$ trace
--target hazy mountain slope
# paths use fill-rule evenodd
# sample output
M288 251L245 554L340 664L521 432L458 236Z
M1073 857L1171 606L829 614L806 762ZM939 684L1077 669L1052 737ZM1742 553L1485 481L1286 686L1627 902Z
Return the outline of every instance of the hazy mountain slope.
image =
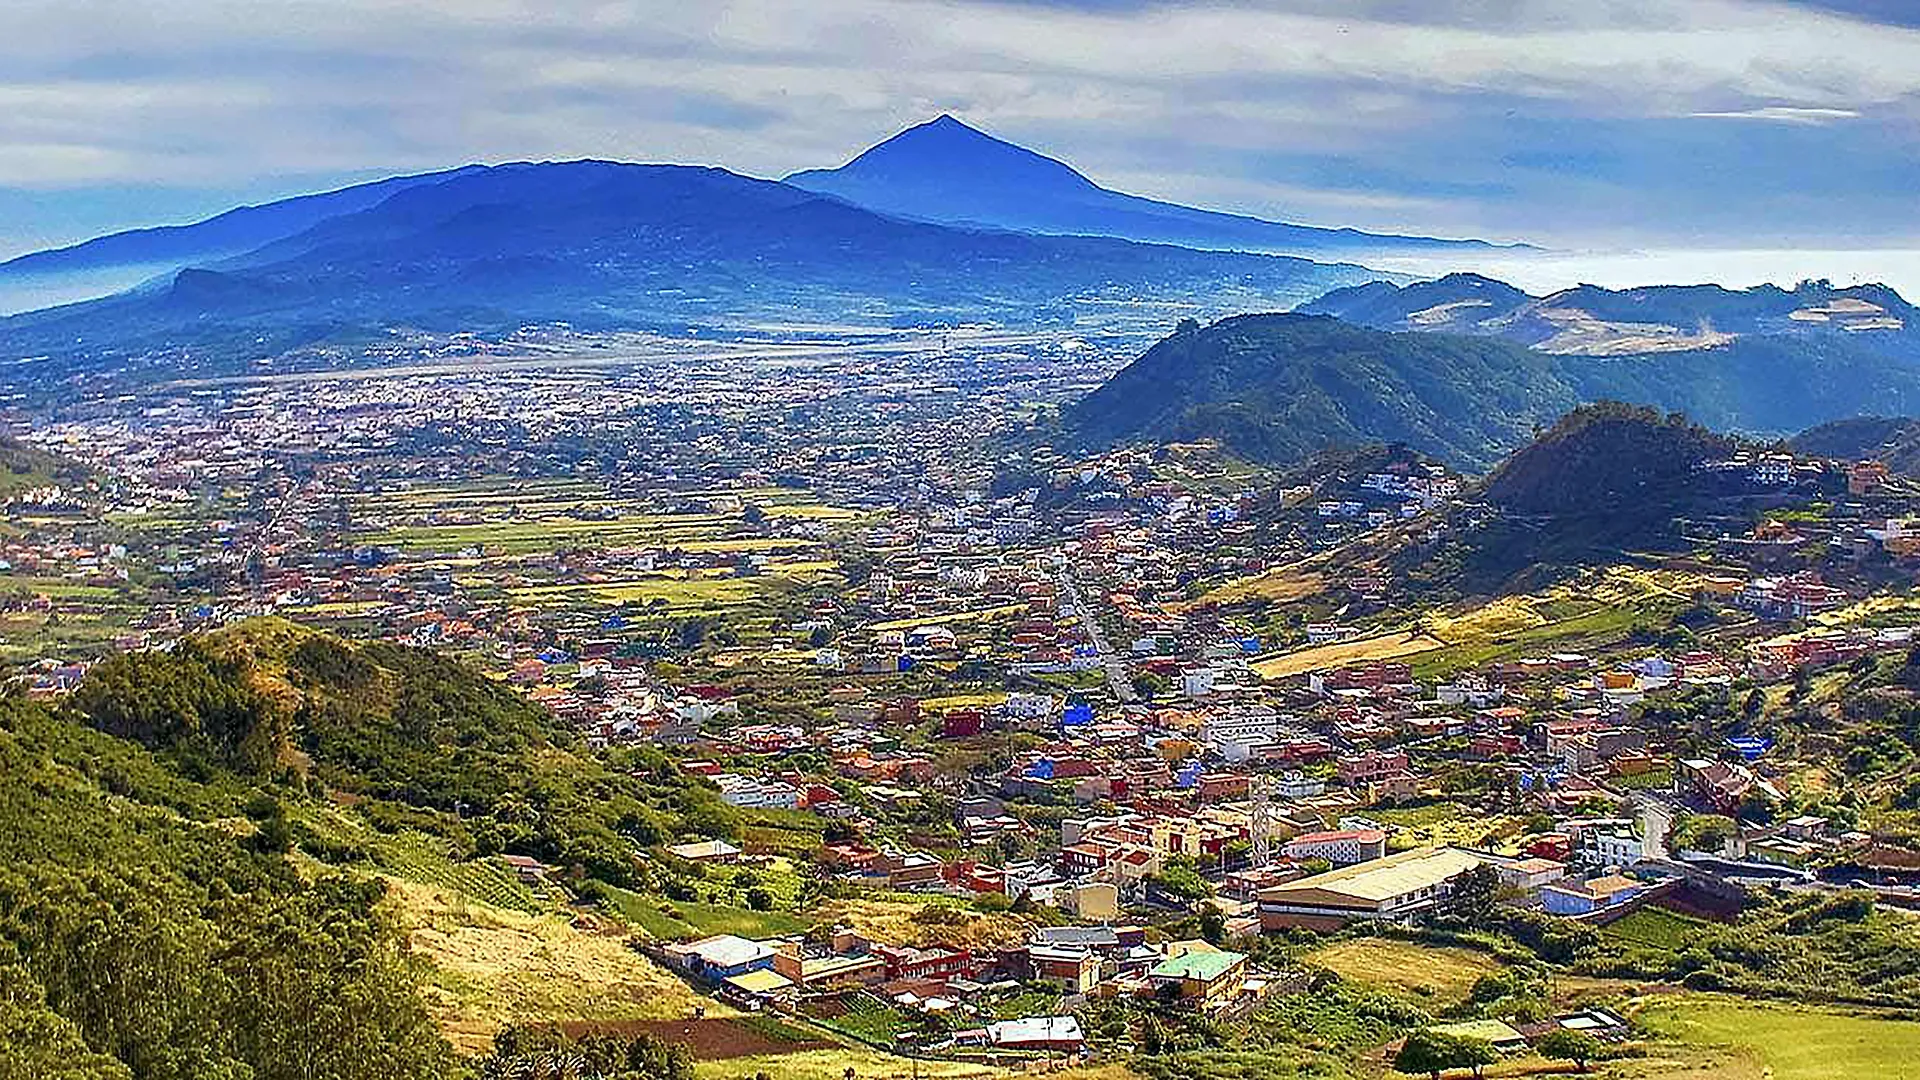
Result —
M945 115L886 139L839 168L801 171L785 179L800 188L831 194L883 212L930 221L979 224L1052 233L1098 235L1191 246L1304 254L1487 247L1483 242L1443 240L1296 225L1182 206L1103 189L1064 163L991 136Z
M1331 317L1294 314L1240 317L1180 332L1156 345L1067 412L1074 435L1089 444L1217 438L1244 455L1271 463L1295 460L1327 446L1378 440L1401 442L1465 468L1486 468L1562 413L1584 402L1615 399L1685 412L1717 428L1774 435L1885 403L1920 408L1920 369L1838 338L1803 340L1748 338L1718 349L1621 357L1555 356L1486 337L1379 331L1347 324Z
M1789 443L1796 452L1819 457L1860 460L1871 459L1883 461L1892 471L1908 475L1920 475L1920 419L1901 417L1859 416L1834 421L1808 429L1795 436Z
M1806 282L1789 291L1769 284L1739 291L1717 285L1651 286L1614 290L1585 285L1538 297L1477 274L1452 274L1437 280L1401 286L1379 283L1337 290L1300 307L1303 312L1331 315L1377 329L1439 331L1496 336L1548 352L1622 356L1653 352L1682 352L1717 347L1745 337L1846 338L1860 344L1920 359L1920 314L1895 291L1879 284L1838 288L1826 282Z
M1507 316L1538 299L1506 283L1476 274L1459 272L1439 279L1400 286L1378 281L1336 290L1297 308L1300 313L1331 315L1357 325L1389 330L1446 330L1467 333L1484 332L1482 326Z
M50 303L106 295L168 271L247 252L303 231L331 217L363 210L409 188L437 183L475 167L396 177L341 189L236 208L197 222L116 232L73 245L26 254L0 263L0 313L15 311L39 297Z
M244 256L179 272L165 288L0 321L0 354L113 359L149 349L194 346L204 355L263 355L303 341L376 333L389 326L487 330L561 319L583 327L715 325L767 321L897 323L995 321L1010 325L1058 325L1081 312L1101 318L1163 319L1165 301L1196 302L1213 311L1289 306L1330 286L1377 276L1361 268L1271 256L1196 251L1109 239L963 229L891 218L786 185L700 168L575 162L494 167L406 190L369 209L333 218Z

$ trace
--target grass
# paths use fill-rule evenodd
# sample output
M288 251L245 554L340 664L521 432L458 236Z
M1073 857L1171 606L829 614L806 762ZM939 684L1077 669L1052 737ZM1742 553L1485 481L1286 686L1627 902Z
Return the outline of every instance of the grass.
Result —
M1758 1004L1704 994L1656 1004L1642 1012L1641 1020L1657 1033L1685 1045L1722 1051L1730 1055L1723 1072L1689 1073L1703 1078L1765 1075L1777 1080L1909 1080L1920 1073L1920 1023L1870 1014L1851 1014L1807 1007Z
M1642 773L1622 775L1610 778L1606 781L1610 786L1629 791L1638 790L1662 790L1670 788L1673 782L1673 775L1671 769L1654 769Z
M604 1021L684 1018L699 1004L711 1015L727 1015L731 1010L697 995L682 981L628 947L623 936L578 928L559 915L528 915L468 901L442 888L395 881L390 890L415 955L428 961L423 995L446 1035L463 1052L484 1050L496 1030L508 1023L577 1020Z
M1279 678L1322 669L1329 669L1362 662L1400 659L1445 648L1448 643L1430 634L1413 628L1366 638L1303 649L1260 661L1252 665L1262 677Z
M601 887L619 917L648 936L665 941L683 940L726 933L756 939L804 933L815 921L787 911L760 911L720 904L672 901L655 895L634 892L609 886Z
M681 918L692 926L699 935L731 934L754 939L803 933L813 924L813 920L789 912L775 911L755 911L750 909L703 903L676 903L675 908Z
M1454 803L1438 802L1425 805L1401 808L1380 808L1370 813L1384 823L1395 826L1394 845L1402 847L1451 844L1478 847L1497 847L1521 832L1522 820L1512 816L1486 816Z
M896 899L863 897L832 899L820 905L814 914L818 922L848 926L871 939L923 947L939 944L970 948L1013 947L1025 940L1027 925L1015 916L981 914L956 903L935 898Z
M888 1003L865 992L849 997L847 1011L842 1015L825 1022L837 1029L867 1042L885 1046L893 1045L900 1034L914 1029L914 1019Z
M1406 991L1423 998L1436 998L1448 1001L1463 1000L1476 980L1503 967L1497 960L1484 954L1460 948L1431 947L1389 939L1357 938L1334 943L1306 954L1305 960L1333 971L1347 979L1393 990Z
M1012 604L989 608L930 615L871 624L867 629L871 631L909 630L926 626L959 624L1012 617L1027 611L1026 604Z
M1654 907L1643 907L1600 929L1603 935L1646 947L1672 952L1683 949L1697 932L1710 926L1703 921Z
M1272 568L1257 574L1228 581L1208 591L1195 600L1176 606L1184 608L1208 604L1227 604L1257 599L1278 603L1286 603L1318 595L1324 590L1325 579L1322 574L1302 568L1300 564Z
M695 936L693 925L675 913L675 905L663 898L603 884L599 887L619 917L648 936L663 941L675 941Z

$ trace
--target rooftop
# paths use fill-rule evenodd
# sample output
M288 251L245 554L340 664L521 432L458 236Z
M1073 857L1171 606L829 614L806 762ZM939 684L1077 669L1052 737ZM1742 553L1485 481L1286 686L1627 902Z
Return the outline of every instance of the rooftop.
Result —
M1210 982L1221 977L1245 961L1245 954L1228 951L1191 951L1164 960L1153 968L1149 974L1154 977Z
M1379 901L1439 885L1485 860L1473 853L1450 847L1424 847L1262 889L1261 899L1286 899L1289 895L1317 891L1332 891L1371 901Z

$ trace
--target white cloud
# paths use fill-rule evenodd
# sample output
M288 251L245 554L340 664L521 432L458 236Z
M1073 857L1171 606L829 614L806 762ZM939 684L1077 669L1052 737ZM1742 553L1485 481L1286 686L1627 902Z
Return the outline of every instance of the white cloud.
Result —
M1387 163L1451 132L1466 141L1497 136L1504 110L1514 116L1660 122L1679 117L1747 118L1808 126L1843 119L1885 126L1890 144L1920 131L1920 32L1793 7L1734 0L1391 0L1151 6L1105 10L972 0L319 0L178 0L139 6L116 0L14 0L0 7L0 185L50 187L131 182L230 185L245 177L428 167L473 160L591 156L716 163L763 176L839 161L889 131L944 109L1066 157L1099 179L1125 177L1161 196L1194 198L1243 190L1243 207L1303 205L1414 219L1435 209L1431 192L1365 189L1371 181L1311 187L1249 166L1264 154ZM1183 160L1163 167L1141 155L1148 143ZM1407 155L1398 171L1416 177L1436 163Z
M1844 120L1859 119L1863 114L1859 111L1847 109L1775 106L1742 110L1694 112L1688 115L1695 118L1751 120L1799 124L1823 124Z

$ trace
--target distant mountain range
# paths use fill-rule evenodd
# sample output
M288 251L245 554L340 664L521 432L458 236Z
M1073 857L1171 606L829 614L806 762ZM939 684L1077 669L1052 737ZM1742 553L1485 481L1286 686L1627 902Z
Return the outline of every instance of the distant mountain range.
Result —
M1338 290L1299 308L1302 313L1331 315L1372 329L1459 333L1497 337L1553 354L1628 355L1713 348L1752 336L1838 336L1871 346L1909 353L1920 360L1920 314L1892 289L1879 284L1839 288L1825 282L1806 282L1789 291L1770 284L1737 291L1716 285L1654 286L1617 290L1584 285L1539 297L1479 274L1457 273L1436 280L1400 285L1379 281Z
M197 223L154 227L115 233L65 247L30 253L0 263L0 314L95 297L130 288L154 276L242 254L312 228L327 219L364 210L407 188L440 182L478 168L469 168L391 178L323 193L295 197L255 206L242 206Z
M1211 312L1287 307L1337 286L1378 276L1360 267L1265 255L1200 251L1111 239L965 229L894 218L791 186L706 168L575 162L478 167L407 184L371 205L328 218L239 255L184 268L130 293L0 320L0 357L47 355L109 362L156 349L188 348L210 368L312 342L378 334L389 327L487 331L561 320L582 328L740 326L758 321L883 326L988 321L1027 326L1072 326L1081 315L1111 323L1133 310L1144 333L1165 326L1167 304Z
M1103 189L1065 163L986 134L950 116L944 115L888 138L839 168L808 170L788 175L787 184L831 195L880 211L919 220L1072 235L1098 235L1193 247L1352 257L1368 255L1491 248L1486 242L1371 233L1284 223L1184 206Z
M840 169L800 172L788 178L792 186L893 217L979 229L1106 237L1196 248L1345 259L1370 253L1448 250L1488 246L1476 241L1447 241L1284 224L1163 203L1101 189L1067 165L997 139L945 116L890 138ZM488 172L488 166L474 166L395 178L228 211L201 222L133 230L0 262L0 315L103 297L190 267L201 268L294 238L333 219L372 209L396 194Z
M1920 410L1920 366L1867 348L1843 336L1741 338L1713 349L1606 356L1548 353L1496 338L1441 332L1389 332L1350 324L1327 315L1285 314L1233 317L1203 328L1191 325L1154 346L1065 413L1069 438L1085 445L1213 438L1250 459L1287 464L1326 448L1376 441L1399 442L1465 469L1484 470L1575 406L1605 398L1684 412L1717 429L1773 436L1864 412Z

